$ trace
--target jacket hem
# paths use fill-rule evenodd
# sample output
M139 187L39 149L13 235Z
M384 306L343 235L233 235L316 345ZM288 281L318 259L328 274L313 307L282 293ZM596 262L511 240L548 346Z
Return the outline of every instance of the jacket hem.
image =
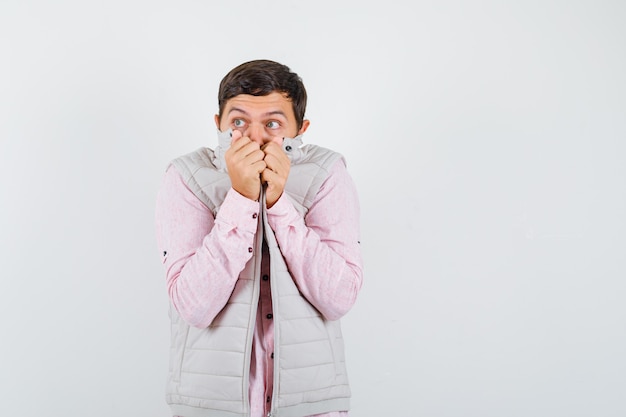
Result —
M240 413L221 410L197 407L190 406L177 404L171 404L170 407L173 416L190 417L246 417L249 415L246 413Z
M302 403L287 407L281 407L275 410L272 410L272 417L302 417L331 412L336 411L349 411L350 407L350 398L340 398L338 399L331 399L313 403Z

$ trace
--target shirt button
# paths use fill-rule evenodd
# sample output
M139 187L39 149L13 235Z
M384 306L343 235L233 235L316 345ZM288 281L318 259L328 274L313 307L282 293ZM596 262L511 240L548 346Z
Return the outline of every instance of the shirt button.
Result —
M286 151L289 152L293 149L292 148L290 145L287 145L285 148Z
M265 282L266 281L270 278L269 277L266 273L266 275L263 275L262 278Z
M273 317L272 313L270 313L266 315L267 320L268 319L272 319Z
M268 404L271 400L271 397L269 396L267 396L266 401Z
M252 253L253 252L253 248L251 247L249 247L248 250L249 253Z
M271 359L274 359L274 352L272 352L271 355Z
M258 215L257 213L253 213L252 218L255 219L259 216Z

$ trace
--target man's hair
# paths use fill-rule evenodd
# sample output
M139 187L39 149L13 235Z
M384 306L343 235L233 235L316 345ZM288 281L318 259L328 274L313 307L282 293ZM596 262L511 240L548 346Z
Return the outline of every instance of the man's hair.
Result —
M218 94L219 115L220 119L228 100L238 95L243 94L258 96L264 96L274 92L282 93L291 100L298 128L302 127L306 108L307 94L302 79L285 65L269 60L254 60L242 64L232 69L221 81Z

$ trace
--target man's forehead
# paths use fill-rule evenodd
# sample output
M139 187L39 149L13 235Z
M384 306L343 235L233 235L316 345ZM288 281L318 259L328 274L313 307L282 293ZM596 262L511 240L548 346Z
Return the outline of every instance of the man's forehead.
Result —
M279 91L274 91L266 95L260 95L240 94L233 97L227 100L227 104L233 101L241 102L260 103L272 102L281 103L286 103L291 104L291 100L286 93L278 92Z

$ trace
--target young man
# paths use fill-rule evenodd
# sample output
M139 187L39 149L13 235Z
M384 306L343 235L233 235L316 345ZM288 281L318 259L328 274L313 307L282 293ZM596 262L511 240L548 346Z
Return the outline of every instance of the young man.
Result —
M362 262L359 244L359 210L357 193L340 154L314 145L302 145L301 135L308 129L309 121L304 119L307 95L300 77L284 65L266 60L246 62L230 71L221 82L218 96L219 112L215 117L219 142L215 150L203 148L173 160L167 169L156 203L157 241L165 268L169 296L172 340L166 397L174 415L188 417L347 416L350 396L339 320L353 306L362 283Z

